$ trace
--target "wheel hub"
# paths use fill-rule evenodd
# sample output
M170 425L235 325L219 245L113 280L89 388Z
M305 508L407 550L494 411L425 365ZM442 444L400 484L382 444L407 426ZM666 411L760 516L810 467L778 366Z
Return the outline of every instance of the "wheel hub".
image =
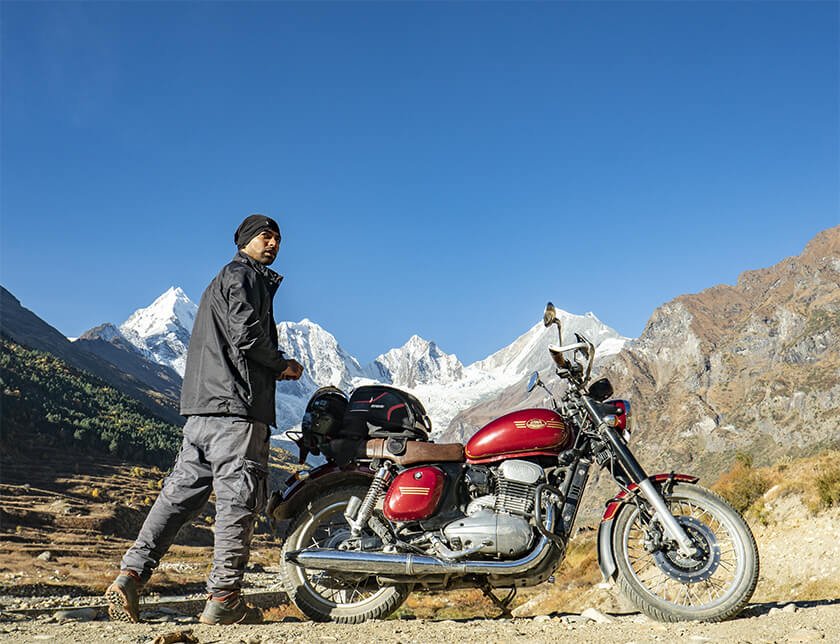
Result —
M697 583L710 578L718 568L720 561L720 547L714 534L705 524L690 516L677 516L677 521L685 531L696 549L696 553L691 558L680 554L675 543L660 549L653 553L653 557L658 567L670 577L682 583Z

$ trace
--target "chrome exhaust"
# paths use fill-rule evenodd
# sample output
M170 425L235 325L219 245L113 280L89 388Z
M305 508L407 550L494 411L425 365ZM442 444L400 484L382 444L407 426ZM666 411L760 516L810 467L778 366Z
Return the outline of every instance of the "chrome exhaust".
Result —
M515 575L532 569L546 557L550 551L551 540L543 535L533 550L520 559L509 561L444 560L436 557L424 555L357 551L346 551L334 549L306 549L289 552L285 555L286 560L298 566L330 572L351 573L384 576L420 576L434 574L462 576L473 574L508 575ZM546 528L549 533L553 530L555 519L555 507L550 505L546 514Z

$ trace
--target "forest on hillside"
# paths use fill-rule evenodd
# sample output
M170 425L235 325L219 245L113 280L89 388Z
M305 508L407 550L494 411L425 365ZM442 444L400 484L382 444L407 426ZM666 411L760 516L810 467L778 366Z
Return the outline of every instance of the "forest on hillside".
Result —
M181 429L154 416L137 401L123 394L91 374L74 368L51 354L31 349L1 337L0 342L0 373L2 440L6 447L17 441L37 445L39 440L49 444L64 444L69 448L110 454L129 461L169 467L180 445Z

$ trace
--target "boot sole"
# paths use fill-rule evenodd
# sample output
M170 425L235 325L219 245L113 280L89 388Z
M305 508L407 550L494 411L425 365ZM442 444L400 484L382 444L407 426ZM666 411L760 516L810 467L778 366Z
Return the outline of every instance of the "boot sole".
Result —
M123 592L117 588L112 587L107 590L105 596L108 606L108 613L111 620L129 623L139 623L139 617L137 614L133 614L129 607L129 603Z

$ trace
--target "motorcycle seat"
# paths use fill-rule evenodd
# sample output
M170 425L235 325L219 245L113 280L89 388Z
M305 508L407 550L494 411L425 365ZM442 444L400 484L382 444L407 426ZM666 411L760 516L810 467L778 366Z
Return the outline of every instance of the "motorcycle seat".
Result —
M368 458L387 459L403 466L426 463L445 462L465 462L464 447L461 443L435 443L419 441L406 441L403 453L397 454L390 450L387 439L370 439L365 444L365 456Z

